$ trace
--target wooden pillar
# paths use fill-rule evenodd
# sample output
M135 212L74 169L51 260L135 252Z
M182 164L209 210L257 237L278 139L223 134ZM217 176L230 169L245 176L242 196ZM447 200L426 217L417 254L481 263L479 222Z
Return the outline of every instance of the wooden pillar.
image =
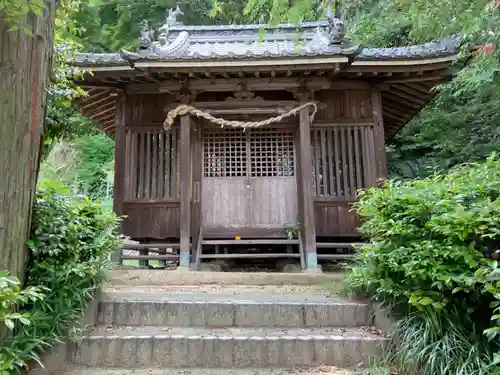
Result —
M116 102L115 125L115 157L113 197L113 211L119 216L123 216L123 202L125 197L126 153L126 96L124 92L120 92L117 97ZM121 256L122 250L118 250L118 254L111 254L111 260L117 260L120 265L124 264ZM121 223L123 233L123 222L122 225Z
M125 115L126 111L126 95L121 91L118 95L116 102L115 127L115 160L114 183L114 193L113 206L114 212L118 215L123 215L123 202L125 195L125 179L126 141Z
M383 110L381 96L381 92L377 87L372 93L372 99L373 117L375 125L374 129L374 133L376 173L376 180L386 179L388 174L387 169L387 160L385 148L384 123L383 122Z
M299 218L300 222L303 245L305 256L306 271L316 271L318 268L316 246L315 224L314 211L313 177L312 166L313 168L310 132L310 107L301 110L300 115L298 140L299 138L299 147L298 160L300 165L299 170L300 175L299 180L300 188L298 188L299 210L301 217ZM306 102L303 98L302 102Z
M202 161L203 157L202 152L202 127L200 123L193 121L192 126L192 190L192 210L191 219L192 225L191 230L192 234L191 257L191 263L195 262L196 251L202 224L202 208L201 204L202 180L203 168Z
M190 261L191 224L191 119L189 115L183 115L180 120L180 169L179 173L180 183L180 253L179 266L188 268Z

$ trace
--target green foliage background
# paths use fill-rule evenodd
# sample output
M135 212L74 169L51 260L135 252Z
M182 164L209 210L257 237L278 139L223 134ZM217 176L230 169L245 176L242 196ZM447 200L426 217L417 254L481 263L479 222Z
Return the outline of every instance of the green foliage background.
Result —
M452 35L459 36L465 54L469 54L476 46L491 43L496 46L500 40L500 21L498 0L347 0L343 1L323 0L300 0L292 2L277 0L197 0L178 2L184 13L182 22L193 25L261 22L273 24L284 21L314 20L321 17L327 6L340 6L344 12L351 40L364 46L397 46L427 42ZM467 66L448 84L440 87L434 100L397 134L387 147L390 176L405 178L425 177L436 170L446 170L457 164L480 160L500 146L500 82L498 73L500 69L500 53L497 47L492 54L481 54L469 60ZM166 9L176 7L176 0L138 0L133 2L122 0L65 0L60 10L56 28L60 52L70 49L94 52L117 51L121 48L132 49L137 47L140 21L146 20L156 29L163 23ZM69 104L69 99L81 95L81 90L72 86L64 78L54 82L46 125L46 156L60 139L65 139L75 150L76 160L70 180L83 191L102 196L103 171L112 166L111 142L105 142L92 133L93 124L74 111ZM64 77L65 64L60 60L55 69L56 77ZM86 141L90 143L95 136L94 149L85 146ZM92 150L96 151L96 155L85 155ZM83 140L74 140L82 136Z

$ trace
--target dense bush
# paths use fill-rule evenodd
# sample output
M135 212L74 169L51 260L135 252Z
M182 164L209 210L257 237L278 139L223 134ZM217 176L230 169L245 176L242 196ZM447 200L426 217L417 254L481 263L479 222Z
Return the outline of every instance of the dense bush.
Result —
M448 345L443 335L450 330L443 329L445 322L458 321L449 314L454 311L455 317L463 317L462 324L449 324L466 337L474 332L487 333L492 341L487 345L478 351L478 356L487 355L498 347L497 330L490 328L492 318L500 318L492 310L500 299L497 264L496 260L500 246L500 158L494 155L485 162L463 166L452 170L446 175L435 174L425 179L402 182L393 180L387 181L383 188L373 188L363 192L356 207L364 220L360 230L371 239L371 244L362 249L356 262L350 269L347 281L349 288L359 294L369 295L379 300L393 302L405 316L405 332L409 324L415 328L419 323L420 330L429 329L418 319L436 314L440 329L435 331L432 341L419 340L423 347L418 347L408 342L408 348L417 348L421 356L410 355L407 359L418 362L422 374L433 374L447 362L450 366L444 374L474 374L472 370L462 372L466 361L470 366L471 359L466 356L451 362L444 355L436 356L436 361L441 361L440 365L428 363L429 353L423 348L432 344L437 352L446 350L441 345ZM482 369L477 374L488 374L485 359L481 357Z
M7 271L3 270L0 274L0 337L12 336L12 332L16 326L25 326L31 324L31 314L27 312L19 312L20 307L30 302L35 302L45 296L41 293L44 288L29 287L22 290L19 279L13 276ZM0 350L0 375L9 375L14 368L19 364L23 362L18 353L8 350L8 348L4 348ZM33 353L27 356L28 359L36 359L37 355Z
M37 359L39 354L50 346L79 333L83 327L79 326L87 303L104 281L110 253L120 246L121 239L117 233L119 219L105 207L84 197L71 197L60 188L47 186L40 189L37 195L33 213L30 244L31 256L27 271L27 289L8 291L0 281L0 293L10 293L13 297L11 306L6 306L2 299L2 308L12 311L15 306L20 319L8 318L14 325L11 337L7 338L0 349L0 374L18 372L30 360ZM0 308L0 317L8 315ZM43 288L43 297L37 294ZM5 283L10 279L3 279ZM10 285L15 285L13 280Z

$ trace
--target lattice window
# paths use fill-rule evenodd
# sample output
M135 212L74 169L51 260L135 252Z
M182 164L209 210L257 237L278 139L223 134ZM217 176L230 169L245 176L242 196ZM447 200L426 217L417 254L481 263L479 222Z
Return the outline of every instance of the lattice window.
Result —
M204 145L203 149L204 159L204 177L240 177L247 176L246 134L240 129L212 128L205 130L204 136Z
M276 129L252 129L250 132L251 171L251 177L258 177L294 176L295 172L295 152L293 135L291 131Z
M364 126L340 126L328 128L316 128L311 130L311 142L313 157L313 185L316 197L355 197L359 189L367 187L373 182L370 172L374 164L371 146L373 139L373 128Z
M127 174L127 178L126 195L128 199L139 200L150 200L177 199L179 195L179 138L178 129L174 128L171 132L166 132L161 129L143 130L127 130L127 152L126 156Z

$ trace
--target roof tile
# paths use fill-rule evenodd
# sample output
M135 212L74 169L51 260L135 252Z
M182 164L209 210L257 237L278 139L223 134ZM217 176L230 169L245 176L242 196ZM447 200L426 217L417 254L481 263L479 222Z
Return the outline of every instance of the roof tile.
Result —
M455 38L447 38L440 41L413 46L385 48L361 48L346 41L334 44L330 40L328 32L328 22L324 21L304 23L300 25L283 24L271 28L264 25L187 26L181 25L172 25L168 32L168 44L162 45L158 42L154 42L149 49L140 50L136 52L123 51L119 53L78 53L73 56L77 66L106 66L129 65L142 60L157 60L166 61L216 59L242 59L298 57L347 56L354 60L382 60L421 59L453 55L459 52ZM259 32L263 27L265 31L263 35Z

